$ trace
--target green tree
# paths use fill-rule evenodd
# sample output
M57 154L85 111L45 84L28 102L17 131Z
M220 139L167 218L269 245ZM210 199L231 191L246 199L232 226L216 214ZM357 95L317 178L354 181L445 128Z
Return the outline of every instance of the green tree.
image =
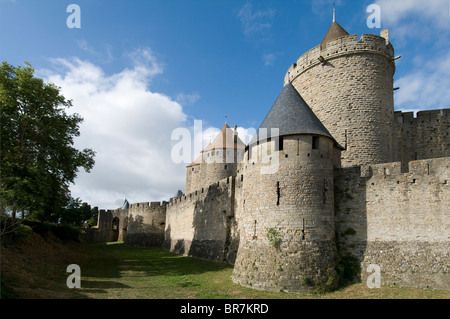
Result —
M51 83L46 83L41 79L34 76L34 70L29 63L15 67L4 61L0 68L0 97L1 151L0 156L1 164L0 171L1 175L0 186L0 208L2 212L20 212L42 221L55 221L62 207L66 206L70 200L69 184L74 182L79 168L84 168L88 173L94 165L95 152L90 149L80 151L73 147L74 138L79 136L79 125L83 120L81 116L77 114L68 115L65 110L72 106L72 102L60 94L60 89Z
M98 212L99 210L97 206L96 206L91 209L91 216L88 220L88 224L92 227L97 225L98 216Z

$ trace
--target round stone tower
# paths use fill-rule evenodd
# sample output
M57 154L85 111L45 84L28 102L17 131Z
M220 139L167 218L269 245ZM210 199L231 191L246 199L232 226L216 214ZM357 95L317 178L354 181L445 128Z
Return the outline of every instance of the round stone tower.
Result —
M393 119L393 76L395 71L394 54L393 48L389 41L388 30L382 30L382 36L363 34L358 42L357 35L349 35L338 23L334 21L321 44L302 55L289 69L285 77L285 83L290 81L328 130L345 149L342 153L342 166L350 166L363 164L388 162L392 161L392 130L391 126Z
M230 176L236 176L237 163L242 160L245 149L245 145L238 136L236 125L234 131L226 123L214 140L202 150L198 158L186 167L186 188L185 193L188 194L194 191L199 190Z
M339 166L340 152L341 148L291 84L287 82L253 139L246 148L245 161L241 165L243 170L242 185L242 208L236 217L240 226L240 242L232 278L236 283L258 289L297 292L309 292L315 284L324 282L333 269L336 255L334 220L333 167Z

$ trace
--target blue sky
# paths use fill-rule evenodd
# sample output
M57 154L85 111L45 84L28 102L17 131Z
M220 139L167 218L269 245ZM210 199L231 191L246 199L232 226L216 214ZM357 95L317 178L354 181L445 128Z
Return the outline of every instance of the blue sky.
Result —
M207 143L227 121L230 126L238 125L241 137L259 126L281 90L284 76L288 68L302 54L320 43L332 21L333 0L300 1L238 0L149 0L70 0L0 0L0 58L14 65L30 62L39 76L60 86L64 95L73 101L73 110L85 118L76 147L92 147L97 153L97 165L89 175L81 171L72 191L73 195L103 208L116 208L126 198L131 202L166 200L184 186L184 163L176 163L171 159L172 131L179 127L192 128L195 119L202 121L202 140ZM396 61L395 85L401 88L395 92L395 109L414 110L449 107L450 89L450 0L421 1L417 0L379 0L361 1L335 0L337 20L350 34L378 33L388 27L396 54L403 57ZM373 3L381 8L381 28L368 28L366 7ZM81 28L68 28L66 22L71 12L66 12L67 5L78 4L81 10Z

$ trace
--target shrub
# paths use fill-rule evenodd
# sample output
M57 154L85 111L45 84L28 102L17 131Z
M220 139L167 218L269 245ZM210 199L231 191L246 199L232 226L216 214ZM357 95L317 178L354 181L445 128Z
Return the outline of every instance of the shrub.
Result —
M360 273L361 269L360 264L357 258L351 255L347 255L338 257L338 262L335 269L339 278L339 286L342 287L353 282L356 276Z
M47 238L48 234L52 233L54 235L58 238L63 241L79 241L79 237L82 231L70 225L62 224L54 224L29 220L24 220L22 223L32 228L35 233L40 235L44 238Z
M277 249L280 247L282 240L281 236L277 230L273 227L267 228L266 235L269 241L272 246L273 247Z

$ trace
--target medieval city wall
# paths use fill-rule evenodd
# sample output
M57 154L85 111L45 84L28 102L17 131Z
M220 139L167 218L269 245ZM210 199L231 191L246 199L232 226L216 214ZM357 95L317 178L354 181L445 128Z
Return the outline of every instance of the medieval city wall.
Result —
M448 273L450 262L449 253L450 229L449 225L450 217L450 157L409 162L409 172L402 173L400 162L396 162L369 166L344 168L335 170L335 221L338 250L341 255L351 255L357 258L361 264L361 280L365 281L372 272L367 272L367 267L372 263L381 267L381 284L386 285L429 287L445 289L450 288L450 277Z
M147 247L158 246L162 246L164 238L164 232L166 217L166 208L167 202L147 202L131 204L129 207L127 217L127 232L125 237L124 235L124 244L132 246L143 246Z
M413 112L404 112L398 111L394 112L393 131L393 160L402 162L402 171L407 171L409 161L450 156L450 109L442 109L440 110L428 110L418 112L415 118Z
M197 190L178 198L174 198L172 203L168 204L167 208L164 243L163 247L167 250L180 254L209 260L233 263L237 250L239 238L236 233L236 224L234 218L234 177L228 177L206 187Z
M97 226L89 229L86 235L86 239L90 242L92 242L123 241L126 235L127 225L127 221L126 219L128 210L124 209L109 210L105 210L101 209L98 214Z

